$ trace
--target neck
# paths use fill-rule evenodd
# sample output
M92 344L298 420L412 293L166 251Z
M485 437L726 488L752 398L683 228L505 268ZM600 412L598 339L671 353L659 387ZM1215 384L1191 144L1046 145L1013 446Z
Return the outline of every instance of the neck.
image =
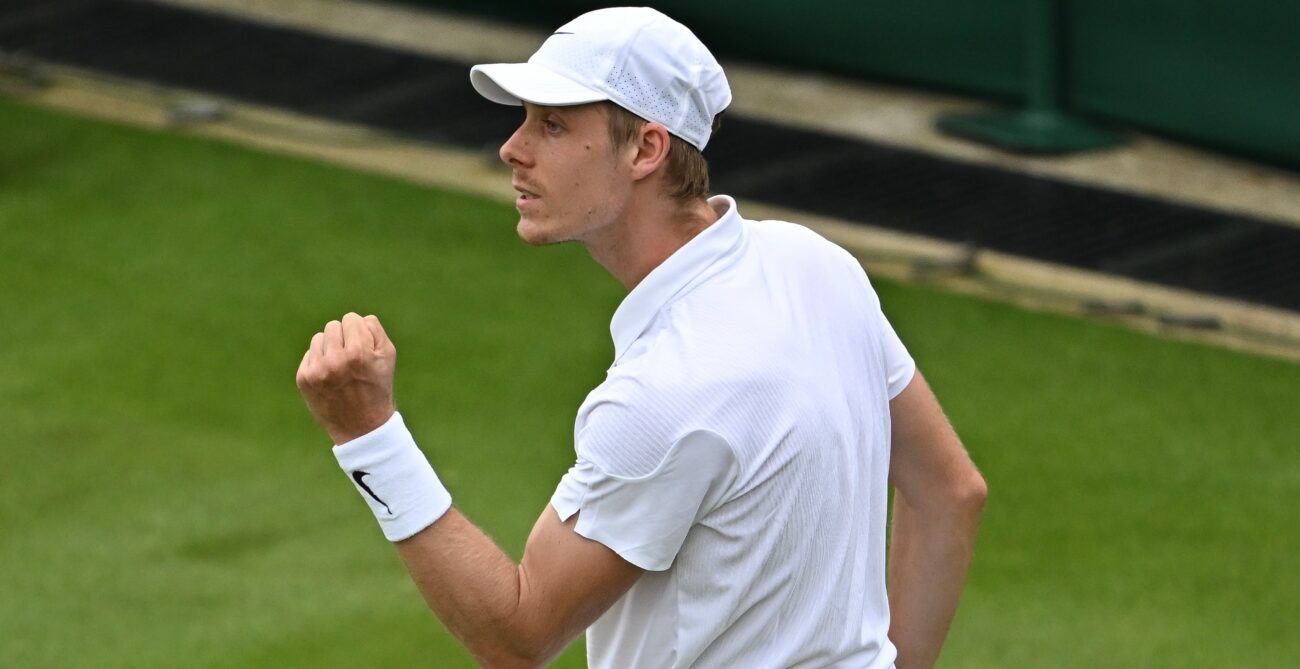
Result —
M629 291L674 253L719 218L719 214L703 199L682 203L659 195L640 203L633 197L624 209L619 219L598 238L585 240L585 245L592 257Z

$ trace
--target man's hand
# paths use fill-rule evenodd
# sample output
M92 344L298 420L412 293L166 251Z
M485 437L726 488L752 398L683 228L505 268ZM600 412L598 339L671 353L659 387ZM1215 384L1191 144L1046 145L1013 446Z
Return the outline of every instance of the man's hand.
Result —
M376 316L370 315L363 318L355 313L348 313L341 320L329 321L321 332L315 334L297 372L296 383L314 417L330 436L335 444L342 444L372 431L385 423L394 413L393 391L396 351Z

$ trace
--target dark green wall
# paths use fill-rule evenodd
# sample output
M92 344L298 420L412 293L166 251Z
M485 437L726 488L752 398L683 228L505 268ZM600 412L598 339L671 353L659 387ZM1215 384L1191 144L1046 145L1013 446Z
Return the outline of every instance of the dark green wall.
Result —
M634 4L656 7L691 27L716 53L795 67L807 67L851 75L1013 99L1018 97L1023 76L1023 0L932 0L926 3L891 0L811 0L802 3L785 0L653 0ZM552 28L583 12L612 4L585 0L554 0L544 3L509 0L405 0L409 2Z
M1136 126L1300 169L1300 1L1286 0L1090 0L1068 3L1066 15L1070 107L1126 125Z
M1077 113L1123 126L1135 127L1300 170L1300 0L1064 0L1062 4L1064 58L1064 105ZM1024 99L1027 0L931 0L922 3L893 0L713 0L662 0L648 3L688 24L717 53L862 77L967 93L1007 102ZM584 11L609 4L578 0L560 0L544 3L497 0L407 0L416 3L553 27Z

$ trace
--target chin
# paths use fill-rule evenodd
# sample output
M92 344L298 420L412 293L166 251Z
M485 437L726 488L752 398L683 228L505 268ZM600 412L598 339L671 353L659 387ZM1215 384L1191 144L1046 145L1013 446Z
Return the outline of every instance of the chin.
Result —
M517 234L522 241L534 246L541 246L559 243L567 241L554 231L527 218L521 218L516 229Z

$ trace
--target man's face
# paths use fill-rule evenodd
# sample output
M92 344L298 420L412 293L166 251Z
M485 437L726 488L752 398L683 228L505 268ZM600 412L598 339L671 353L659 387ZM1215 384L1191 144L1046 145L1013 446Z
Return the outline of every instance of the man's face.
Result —
M524 122L500 149L500 156L513 170L512 184L521 195L515 202L521 217L517 227L518 235L530 244L541 245L573 240L589 242L610 231L611 226L619 219L633 183L611 147L605 110L597 104L562 107L544 107L525 102L526 116Z

